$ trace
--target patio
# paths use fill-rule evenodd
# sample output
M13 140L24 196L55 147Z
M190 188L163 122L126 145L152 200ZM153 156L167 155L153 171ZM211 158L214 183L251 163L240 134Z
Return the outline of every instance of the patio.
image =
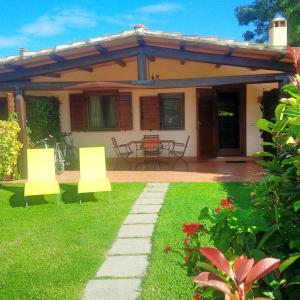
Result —
M200 162L189 159L185 161L177 161L173 166L169 164L167 157L165 160L161 159L160 170L157 172L157 162L155 161L144 164L139 161L134 160L118 162L120 161L114 159L108 160L108 177L113 182L256 182L263 176L263 169L251 158L221 158ZM77 182L79 178L79 171L65 171L63 174L58 176L58 180L61 182Z

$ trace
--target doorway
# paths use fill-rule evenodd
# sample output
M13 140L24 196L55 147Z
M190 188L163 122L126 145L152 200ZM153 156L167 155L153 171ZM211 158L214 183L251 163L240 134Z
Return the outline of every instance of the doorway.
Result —
M244 156L246 153L246 104L245 86L239 86L237 87L222 87L207 89L197 89L197 113L198 159L220 156Z

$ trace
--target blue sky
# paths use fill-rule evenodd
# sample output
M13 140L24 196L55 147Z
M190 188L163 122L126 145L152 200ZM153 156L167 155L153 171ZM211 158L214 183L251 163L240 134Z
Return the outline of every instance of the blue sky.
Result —
M112 33L117 33L126 29L132 29L134 24L145 24L149 29L180 32L187 34L210 35L216 35L222 38L233 38L237 40L242 40L242 34L246 29L239 26L234 14L234 8L241 4L250 4L252 0L218 0L154 1L141 1L133 0L129 1L101 0L63 0L59 1L49 0L10 0L1 5L0 20L0 57L18 53L20 46L32 50L53 47L57 45Z

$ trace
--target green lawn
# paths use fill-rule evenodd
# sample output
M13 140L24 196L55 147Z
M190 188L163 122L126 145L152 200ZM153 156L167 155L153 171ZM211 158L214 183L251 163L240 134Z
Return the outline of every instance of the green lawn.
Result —
M112 203L108 204L106 193L91 195L86 195L83 200L84 204L80 206L76 194L76 185L68 184L62 184L62 203L57 207L55 196L37 197L31 198L28 209L24 209L23 192L23 185L16 185L10 184L0 185L0 299L8 300L13 299L40 299L80 299L85 285L88 280L94 277L104 258L105 253L110 247L117 234L120 226L127 215L133 203L144 188L144 184L113 184Z
M250 187L244 184L238 183L178 183L170 185L166 199L160 213L160 217L156 225L153 241L153 247L149 270L143 282L143 288L140 300L171 300L175 299L188 300L192 300L193 291L192 278L188 278L184 269L178 265L183 261L174 254L170 253L166 256L163 251L165 245L176 245L181 246L184 236L181 225L185 222L197 222L198 216L201 209L206 206L213 208L217 206L221 198L225 196L233 196L237 198L239 206L246 207L249 200L249 195ZM207 240L202 241L207 244Z

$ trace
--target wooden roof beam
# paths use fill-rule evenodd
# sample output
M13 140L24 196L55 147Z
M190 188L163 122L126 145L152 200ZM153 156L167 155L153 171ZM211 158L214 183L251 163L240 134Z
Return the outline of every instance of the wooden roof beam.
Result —
M152 80L136 81L120 81L122 82L136 85L137 86L142 85L143 87L148 86L149 88L172 87L191 87L193 86L198 87L205 86L203 87L212 86L222 85L239 84L256 83L279 82L284 80L288 80L288 74L274 73L267 74L258 74L248 75L228 76L207 77L193 78L171 79ZM7 91L15 89L16 84L25 90L55 90L66 89L70 86L74 86L74 81L64 82L59 81L57 82L30 82L22 80L17 82L0 82L0 91ZM87 83L91 81L80 81L79 83Z
M62 62L67 60L65 58L54 53L52 54L51 55L50 53L49 58L55 62L59 62L57 63Z
M92 67L84 66L77 68L82 71L91 72L95 71L94 70Z
M50 73L48 74L42 75L42 76L54 78L61 78L61 75L56 73Z
M226 56L232 56L236 48L234 47L229 47L225 53Z
M108 52L108 49L100 44L96 44L95 47L97 51L101 54L105 55L108 54L109 50Z
M120 59L115 61L118 65L122 67L126 67L126 62L124 60Z
M279 53L279 54L273 57L272 56L272 61L276 61L275 62L279 61L284 58L286 54L284 53Z
M216 54L202 53L198 52L186 51L182 51L178 49L167 48L146 46L144 49L144 53L148 56L153 55L153 56L169 58L175 59L207 63L216 64L235 66L242 67L254 68L270 70L274 70L288 72L296 72L293 64L285 62L274 62L269 59L257 59L244 57L232 56L228 56Z
M138 36L136 37L137 41L139 47L145 47L146 46L146 42L143 37L144 36Z
M109 52L105 55L100 55L98 54L85 57L76 58L67 60L62 62L33 67L29 68L25 68L20 71L13 71L4 73L0 73L0 81L22 80L24 78L29 77L42 76L46 74L50 74L63 71L64 70L78 69L80 67L85 67L91 65L95 65L99 64L129 57L137 56L139 52L139 47L132 47L134 48L129 48L117 50Z
M24 67L20 65L17 65L9 63L7 64L3 65L7 68L11 69L15 71L21 71L25 69Z

